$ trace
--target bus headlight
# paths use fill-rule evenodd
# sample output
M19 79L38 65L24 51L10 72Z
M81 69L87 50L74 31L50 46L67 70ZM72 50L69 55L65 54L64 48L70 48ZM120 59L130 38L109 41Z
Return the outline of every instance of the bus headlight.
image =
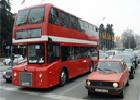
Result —
M89 87L91 84L92 83L88 80L87 79L86 83Z
M113 87L116 88L119 86L118 83L114 82L116 83L113 83Z
M14 71L14 77L18 76L17 75L16 71L15 73Z

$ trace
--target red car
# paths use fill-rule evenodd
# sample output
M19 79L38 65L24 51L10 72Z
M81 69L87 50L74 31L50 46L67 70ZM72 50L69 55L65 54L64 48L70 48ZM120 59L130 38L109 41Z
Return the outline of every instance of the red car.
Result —
M123 60L117 59L101 59L96 67L94 72L93 72L87 77L86 82L86 87L88 90L88 95L90 95L96 92L99 93L105 93L113 95L119 95L122 99L124 96L124 92L125 92L124 90L127 84L128 86L129 84L129 72L127 66Z

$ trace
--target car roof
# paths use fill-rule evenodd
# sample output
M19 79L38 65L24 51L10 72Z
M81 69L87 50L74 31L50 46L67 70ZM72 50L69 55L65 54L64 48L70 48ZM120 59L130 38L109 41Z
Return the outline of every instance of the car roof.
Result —
M108 61L112 62L115 61L122 62L124 60L122 59L111 59L107 58L109 59L101 59L98 61Z

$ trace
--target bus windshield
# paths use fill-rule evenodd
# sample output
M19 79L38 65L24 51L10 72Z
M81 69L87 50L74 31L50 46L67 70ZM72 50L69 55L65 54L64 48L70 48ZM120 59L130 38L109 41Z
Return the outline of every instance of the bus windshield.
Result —
M44 18L44 8L42 7L43 8L38 8L28 9L20 11L19 11L16 22L16 25L30 24L40 23L43 22Z
M32 44L34 45L29 45L28 48L28 63L33 63L31 64L35 63L33 64L40 63L44 63L44 45L42 44Z
M27 17L29 10L22 10L24 11L19 11L18 16L16 21L16 25L21 25L26 23L27 19Z

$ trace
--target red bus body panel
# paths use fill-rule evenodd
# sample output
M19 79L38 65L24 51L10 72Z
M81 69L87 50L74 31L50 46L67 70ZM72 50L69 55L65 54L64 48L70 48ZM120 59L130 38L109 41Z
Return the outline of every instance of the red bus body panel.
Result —
M14 22L13 35L13 45L26 45L34 43L44 43L46 46L47 42L47 38L50 37L58 37L64 39L71 39L68 41L64 41L52 40L58 43L62 46L73 46L92 47L96 47L98 52L98 38L95 36L90 36L84 33L79 32L73 29L67 28L57 25L49 24L48 21L49 11L53 5L49 4L45 4L47 5L43 5L33 6L36 7L40 7L44 6L45 8L45 13L44 22L40 24L28 24L20 26L16 26ZM21 84L20 83L20 73L23 72L31 73L32 75L32 86L28 86L31 88L48 88L56 85L60 83L60 73L63 67L66 67L68 72L68 77L69 79L85 73L89 71L89 64L92 62L90 61L94 62L94 67L98 61L98 57L94 58L84 58L75 60L71 60L62 62L61 59L57 61L55 61L47 65L46 58L45 56L45 63L43 64L32 64L24 63L17 65L13 66L12 70L13 76L12 83L17 86L22 86ZM44 36L46 40L42 40L30 41L21 41L16 40L16 31L19 30L27 29L31 29L32 28L41 28L42 30L42 36ZM69 41L72 39L76 39L83 40L91 42L91 43L81 43L77 41ZM47 49L45 46L45 55L47 55ZM18 76L14 77L14 73L18 74L16 75ZM40 74L42 74L42 76L40 79ZM92 45L94 44L91 44L92 42L96 44ZM29 40L33 40L31 39L26 39ZM23 87L27 87L25 86L23 86ZM33 7L29 8L30 9Z

